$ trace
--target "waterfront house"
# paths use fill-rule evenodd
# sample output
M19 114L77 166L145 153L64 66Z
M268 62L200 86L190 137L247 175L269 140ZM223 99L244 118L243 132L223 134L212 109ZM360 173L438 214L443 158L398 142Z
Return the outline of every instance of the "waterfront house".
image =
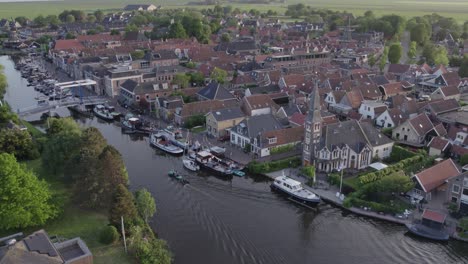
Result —
M244 148L249 145L251 145L255 137L259 135L260 133L270 131L281 129L283 127L279 121L271 114L265 114L261 115L258 115L247 117L242 121L238 124L230 129L230 143L239 147Z
M219 109L221 110L213 111L209 112L206 116L206 122L207 134L216 138L223 137L229 135L228 129L240 123L246 117L239 107L232 107L234 108Z
M231 107L236 105L228 102L224 102L219 100L211 100L209 101L200 101L184 104L181 108L177 108L174 115L174 119L175 123L179 125L183 125L188 118L195 116L204 115L209 112Z
M308 115L305 124L305 136L303 148L303 165L315 164L317 170L328 172L342 168L363 169L372 163L372 158L377 157L382 159L389 156L393 147L393 141L388 138L373 127L373 125L367 122L360 122L353 119L346 121L325 125L324 120L321 115L321 106L318 91L317 87L310 95Z
M259 157L264 157L279 152L297 150L298 145L303 141L304 135L304 131L303 127L294 127L290 128L285 128L268 131L260 132L253 140L251 147L251 151Z
M18 238L21 233L17 236L13 235L11 239L19 239L17 240L9 240L14 242L0 247L0 263L5 264L32 263L43 264L93 264L93 255L83 240L79 238L75 238L66 240L61 240L57 242L52 242L45 230L39 230L22 239ZM8 238L2 239L2 241L8 240Z
M429 202L428 207L437 207L441 208L449 203L455 203L459 208L463 185L463 176L458 168L451 158L438 163L431 167L415 174L412 178L415 184L415 188L408 193L414 199L419 201L423 199Z
M425 145L433 136L438 136L434 130L434 125L426 114L423 113L416 116L405 121L401 124L393 129L392 134L392 138L396 140L407 144L421 147Z
M183 99L181 96L170 96L166 97L162 97L156 98L155 102L156 116L166 121L173 121L176 110L176 109L180 109L182 108L184 104Z

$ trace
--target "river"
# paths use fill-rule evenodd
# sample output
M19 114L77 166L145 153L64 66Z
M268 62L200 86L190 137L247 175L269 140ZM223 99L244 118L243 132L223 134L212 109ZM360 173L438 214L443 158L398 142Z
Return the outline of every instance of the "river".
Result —
M167 177L167 171L174 168L183 171L180 158L164 155L150 148L147 138L124 135L116 125L103 122L98 119L77 118L78 122L84 126L93 126L98 128L110 144L116 147L122 154L128 171L132 190L144 187L151 191L156 200L157 212L152 222L152 226L159 236L167 241L177 264L194 263L216 264L245 263L262 263L266 264L283 263L455 263L468 263L468 245L458 242L436 243L414 237L407 234L405 227L349 214L328 204L321 204L317 212L299 206L290 202L270 191L268 180L262 177L235 177L229 182L213 176L188 172L189 185L183 186ZM26 87L27 83L13 67L12 61L4 55L0 60L0 64L4 65L9 83L6 99L14 109L28 107L33 103L33 87Z

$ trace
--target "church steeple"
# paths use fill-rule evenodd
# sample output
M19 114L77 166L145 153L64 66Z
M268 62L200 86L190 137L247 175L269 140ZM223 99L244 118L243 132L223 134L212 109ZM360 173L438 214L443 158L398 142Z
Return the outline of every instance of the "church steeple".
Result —
M303 165L310 165L314 163L317 147L319 145L320 141L322 126L321 108L321 104L318 85L318 82L315 82L315 86L311 93L309 97L309 109L307 119L305 123L305 138L303 148Z

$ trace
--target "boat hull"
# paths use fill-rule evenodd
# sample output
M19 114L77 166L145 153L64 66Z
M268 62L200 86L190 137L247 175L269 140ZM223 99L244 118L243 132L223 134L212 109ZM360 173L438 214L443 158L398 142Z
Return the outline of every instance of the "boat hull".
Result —
M412 223L414 224L406 224L407 229L410 233L424 238L433 240L438 241L448 241L449 239L449 234L446 232L429 228L420 224L416 224Z
M94 113L97 117L106 121L112 121L115 119L113 118L115 117L111 116L104 115L98 111L93 110Z
M272 190L273 191L277 192L285 196L298 203L303 204L308 206L313 207L317 206L321 201L320 198L314 199L312 200L306 199L302 197L297 196L294 194L286 191L280 188L279 188L273 184L270 185L270 186Z
M232 172L222 172L213 168L209 166L204 165L203 163L197 162L199 165L201 170L212 173L218 176L228 177L232 177Z
M170 154L173 155L179 155L183 154L183 149L179 149L172 151L174 150L170 150L159 144L150 139L150 144L151 146L156 148L160 150Z

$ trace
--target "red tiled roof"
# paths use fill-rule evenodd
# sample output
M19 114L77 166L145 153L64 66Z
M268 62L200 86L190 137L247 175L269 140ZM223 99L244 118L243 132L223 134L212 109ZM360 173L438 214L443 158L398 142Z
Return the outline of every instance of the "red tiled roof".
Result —
M409 120L410 125L411 124L415 131L419 136L423 136L425 135L434 128L433 124L429 118L426 114L423 113Z
M446 97L460 94L460 92L456 85L449 85L451 86L440 87L441 90L444 96Z
M449 141L443 138L439 137L434 137L429 143L428 147L437 149L443 151L449 146Z
M304 136L304 131L303 127L300 126L296 127L288 128L276 130L263 132L262 134L262 138L265 139L272 138L276 137L276 143L272 144L268 144L263 147L270 147L279 146L291 143L302 141Z
M385 95L388 96L392 96L404 93L406 93L406 91L404 91L401 83L399 82L395 82L397 83L390 83L382 85L380 86L383 87Z
M69 50L80 51L85 48L78 40L74 39L69 39L67 40L57 40L55 43L54 50Z
M451 159L447 159L425 170L424 170L417 174L415 176L423 189L426 193L430 192L441 185L447 180L460 174L460 172L457 167Z
M307 116L298 112L297 112L293 114L289 119L290 122L300 126L303 126L305 122L306 117Z
M422 218L430 220L436 222L440 223L444 223L445 221L446 215L441 213L427 209L425 209L423 213Z
M410 70L410 65L406 64L390 64L387 72L397 74L401 74L405 73Z

